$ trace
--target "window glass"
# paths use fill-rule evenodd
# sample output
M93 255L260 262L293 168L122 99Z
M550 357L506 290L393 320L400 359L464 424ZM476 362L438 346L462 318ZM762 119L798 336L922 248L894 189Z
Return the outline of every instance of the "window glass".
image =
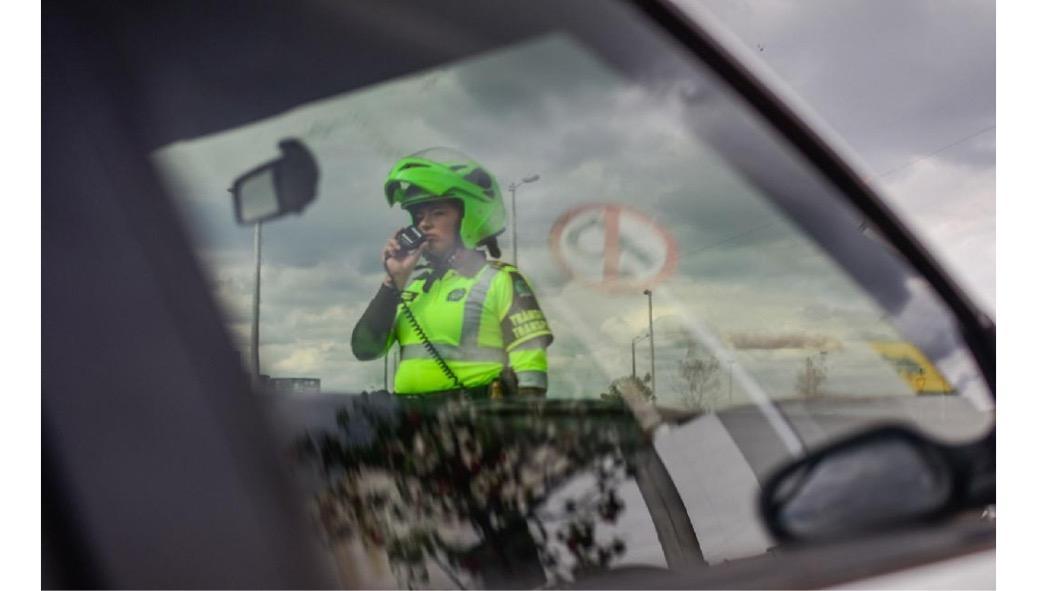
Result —
M674 74L651 81L627 75L605 53L567 31L510 42L503 47L306 104L250 125L162 147L152 156L185 215L231 333L248 366L255 264L252 227L235 225L227 188L237 175L277 156L277 141L299 137L316 156L321 172L317 201L301 212L268 222L261 227L260 367L286 406L289 400L392 390L403 352L396 346L380 360L358 361L351 352L351 333L385 278L380 251L396 229L412 223L408 213L388 204L383 185L397 160L426 148L449 147L469 155L493 175L508 210L507 228L498 238L503 261L514 262L528 281L555 338L547 351L548 400L616 400L627 389L651 395L656 406L679 417L677 426L658 432L654 444L681 494L706 560L712 562L764 553L772 544L753 511L758 481L780 462L834 436L889 418L909 421L940 437L962 439L982 433L990 423L988 395L955 327L925 281L915 275L816 172L713 76L684 60L661 39ZM565 501L581 490L615 490L625 509L599 529L614 564L667 564L642 493L648 482L619 468L635 448L595 449L589 470L552 488L540 513L562 515L546 536L565 546L557 527L572 528ZM339 550L359 565L376 564L361 540ZM373 474L355 480L387 495L399 479ZM403 580L407 572L368 575L358 566L353 584ZM429 565L431 576L448 584L458 570ZM331 397L318 415L333 419L342 399ZM349 413L342 420L351 422L375 415ZM492 578L469 583L499 586ZM564 566L544 564L547 574Z
M654 362L659 403L698 409L715 409L749 401L747 387L733 380L735 365L748 372L771 398L903 396L955 392L956 387L896 330L879 305L763 195L690 130L681 102L627 83L569 38L552 36L309 105L261 123L161 149L155 158L185 204L219 297L230 315L232 332L247 353L253 264L251 229L233 225L225 189L240 170L274 156L276 141L285 136L301 137L316 154L322 168L320 199L303 214L267 224L264 229L260 350L264 372L274 377L317 378L323 391L354 392L383 387L383 363L355 361L348 351L349 332L384 277L378 253L393 230L412 221L405 212L388 206L381 189L393 162L423 146L458 146L493 171L520 218L500 237L506 260L516 258L539 296L556 338L550 352L551 397L596 398L629 369L645 378ZM652 290L654 344L649 343L648 290ZM551 80L548 63L560 63L559 80ZM515 233L519 252L509 247Z

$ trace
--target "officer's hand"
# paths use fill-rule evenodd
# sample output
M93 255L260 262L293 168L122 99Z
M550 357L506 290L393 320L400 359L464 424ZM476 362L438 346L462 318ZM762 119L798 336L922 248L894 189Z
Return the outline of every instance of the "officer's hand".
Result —
M387 270L389 275L384 282L390 286L391 276L396 284L393 286L400 290L404 289L422 253L422 247L416 249L411 251L401 259L397 259L398 248L398 244L395 239L396 233L387 241L382 253L382 262Z

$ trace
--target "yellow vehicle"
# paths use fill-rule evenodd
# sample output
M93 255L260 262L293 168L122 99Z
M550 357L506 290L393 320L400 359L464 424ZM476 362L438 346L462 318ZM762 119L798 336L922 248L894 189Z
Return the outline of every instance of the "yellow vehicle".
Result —
M904 341L873 341L870 346L887 361L893 365L897 372L906 382L916 394L948 394L956 392L949 382L940 374L936 368L915 345Z

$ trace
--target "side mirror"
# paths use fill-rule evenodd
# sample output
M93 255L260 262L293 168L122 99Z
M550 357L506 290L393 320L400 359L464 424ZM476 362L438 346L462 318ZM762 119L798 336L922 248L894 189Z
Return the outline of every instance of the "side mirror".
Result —
M313 156L303 143L295 139L284 139L278 145L282 153L280 158L263 164L241 175L234 181L230 191L233 195L235 214L238 224L248 225L266 221L280 217L289 212L300 212L315 199L320 170Z
M988 438L973 444L952 446L934 442L905 427L889 426L874 429L830 445L776 471L763 486L760 497L760 510L768 528L781 541L827 539L931 519L967 508L995 503L994 480L994 430Z

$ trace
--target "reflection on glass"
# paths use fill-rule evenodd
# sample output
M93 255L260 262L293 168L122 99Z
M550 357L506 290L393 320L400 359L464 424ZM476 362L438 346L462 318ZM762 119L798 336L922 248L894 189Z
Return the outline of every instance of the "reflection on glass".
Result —
M675 58L666 78L638 80L613 67L616 60L568 33L541 35L463 60L325 99L246 127L162 148L154 156L194 224L235 341L247 344L252 256L250 239L229 221L228 205L211 198L219 187L281 137L301 137L322 167L318 202L292 223L275 225L267 234L267 296L261 310L261 371L278 380L309 378L331 395L380 391L400 357L358 363L350 352L350 331L386 275L379 262L382 245L405 221L403 212L387 207L382 185L392 161L427 146L455 146L484 161L504 191L527 170L543 177L516 198L514 255L533 285L556 339L548 351L548 404L619 404L627 383L684 424L662 435L675 443L674 479L693 520L704 525L699 543L705 556L755 556L769 549L754 516L754 489L770 469L809 446L886 419L904 420L947 439L975 436L987 427L986 389L947 312L928 286L868 235L840 194L714 78ZM522 580L573 576L631 553L629 540L597 537L577 520L584 505L595 524L618 513L631 470L622 442L614 444L604 434L623 426L608 414L561 419L505 415L502 423L481 421L475 408L418 416L399 410L392 419L361 409L344 414L338 430L314 440L313 451L326 477L318 506L331 539L354 535L381 551L409 582L439 576L449 585L500 585L500 558L478 548L500 548L533 556L516 561ZM820 466L790 514L805 528L822 528L860 504L877 517L891 508L865 490L852 494L853 479L870 479L892 465L884 501L911 510L922 508L939 484L925 479L919 459L889 445L876 456ZM573 509L543 505L571 475L590 472L590 492ZM261 216L276 204L270 179L251 181L257 200L247 216ZM726 514L752 520L747 528L722 520ZM897 501L905 483L920 495ZM649 35L632 29L616 38Z
M621 491L633 470L634 453L645 443L640 430L621 403L604 403L447 401L437 402L399 402L388 397L364 397L338 412L333 427L313 433L299 441L300 458L319 469L325 483L316 498L317 515L333 548L352 541L383 555L402 586L504 587L535 587L550 582L566 582L583 573L606 568L628 550L624 538L600 535L603 525L615 524L626 508ZM568 483L576 483L570 495L559 493Z
M269 233L267 266L285 280L268 286L268 310L264 310L262 352L264 372L281 377L315 376L329 392L381 389L389 365L356 362L346 348L346 335L384 276L375 254L404 219L382 199L382 177L396 157L428 145L463 146L487 161L504 187L522 167L544 174L517 206L518 260L534 284L557 339L549 351L549 397L598 398L631 367L632 342L649 331L645 288L653 290L653 359L647 345L636 351L636 367L655 367L656 403L707 413L763 400L905 397L914 395L917 381L874 347L878 343L910 343L886 312L825 251L782 214L763 190L737 171L704 137L686 131L711 118L741 117L739 105L709 96L700 102L668 88L644 88L624 78L570 38L553 34L443 68L343 95L252 126L161 150L157 161L193 187L188 205L197 218L213 218L212 204L193 200L224 172L221 155L294 131L312 147L324 171L318 204L295 223ZM237 231L208 220L204 248L210 255L220 298L238 311L246 301L236 279L251 263L247 240L231 251L229 236ZM250 215L261 215L275 206L268 177L251 180ZM953 393L962 373L941 372L937 391ZM246 339L245 325L233 322L234 335ZM930 392L932 372L926 372L922 392ZM550 63L559 63L559 74L551 80ZM533 150L535 142L560 149ZM919 321L938 316L918 311ZM513 108L497 99L513 96ZM478 137L477 124L491 129ZM971 367L967 387L976 386Z
M917 447L904 441L891 439L871 442L831 453L814 465L799 470L799 474L785 481L777 493L787 498L778 517L787 531L803 539L834 535L921 516L943 505L949 493L949 482L943 467L932 463Z

